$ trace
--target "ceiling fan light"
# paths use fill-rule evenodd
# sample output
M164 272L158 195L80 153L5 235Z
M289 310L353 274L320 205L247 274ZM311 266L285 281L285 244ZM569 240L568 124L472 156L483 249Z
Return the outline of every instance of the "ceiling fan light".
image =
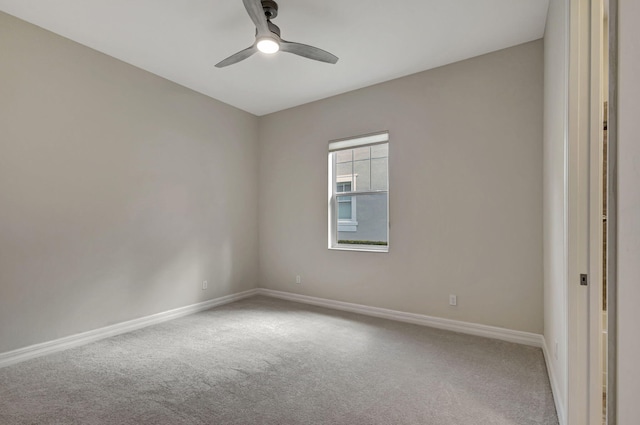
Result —
M280 48L279 43L275 40L271 38L263 38L258 41L256 46L258 50L266 54L272 54L277 52Z

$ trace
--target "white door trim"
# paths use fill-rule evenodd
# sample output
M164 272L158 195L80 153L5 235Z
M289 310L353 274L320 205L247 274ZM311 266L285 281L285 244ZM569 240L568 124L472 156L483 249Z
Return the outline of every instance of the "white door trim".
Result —
M607 328L607 425L617 425L617 173L618 141L617 137L618 129L617 125L618 105L618 0L608 0L609 8L608 12L609 22L609 61L608 65L609 71L608 117L607 144L608 149L607 156L608 161L607 174L607 265Z
M603 246L603 225L602 218L603 196L603 142L604 132L603 128L604 116L603 70L604 54L603 44L604 16L604 0L591 0L590 42L590 138L589 197L589 257L588 318L589 329L588 338L588 369L589 394L588 403L589 414L588 425L602 425L603 417L603 375L604 367L603 344L605 343L602 332L603 328L602 318Z
M579 284L580 274L588 273L589 243L589 161L590 81L589 77L590 31L590 0L569 0L569 74L567 162L566 167L567 203L567 315L567 425L583 425L588 423L588 288Z

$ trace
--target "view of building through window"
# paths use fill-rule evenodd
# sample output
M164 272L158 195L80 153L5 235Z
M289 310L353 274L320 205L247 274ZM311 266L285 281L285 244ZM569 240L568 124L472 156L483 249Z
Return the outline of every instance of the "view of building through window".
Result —
M336 232L333 245L346 245L387 247L388 243L388 142L337 150L331 153L332 176L334 219L335 225L332 230Z

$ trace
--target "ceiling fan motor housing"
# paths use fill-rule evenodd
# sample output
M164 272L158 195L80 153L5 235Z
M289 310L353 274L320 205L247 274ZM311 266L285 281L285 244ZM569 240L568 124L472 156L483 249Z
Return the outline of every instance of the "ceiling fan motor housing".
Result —
M262 6L267 20L270 20L276 18L278 13L278 6L276 2L272 0L262 0Z

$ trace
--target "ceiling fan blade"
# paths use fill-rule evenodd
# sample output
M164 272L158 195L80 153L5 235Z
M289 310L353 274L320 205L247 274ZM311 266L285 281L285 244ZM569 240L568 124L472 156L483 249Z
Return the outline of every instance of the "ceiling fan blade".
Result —
M253 45L249 47L234 54L215 65L218 68L222 68L236 63L246 59L257 52L257 48Z
M280 45L280 50L282 51L291 53L314 60L334 64L338 62L338 57L324 50L311 46L303 44L281 40Z
M264 10L262 5L261 0L243 0L244 5L251 19L256 27L258 36L265 34L269 34L270 32Z

